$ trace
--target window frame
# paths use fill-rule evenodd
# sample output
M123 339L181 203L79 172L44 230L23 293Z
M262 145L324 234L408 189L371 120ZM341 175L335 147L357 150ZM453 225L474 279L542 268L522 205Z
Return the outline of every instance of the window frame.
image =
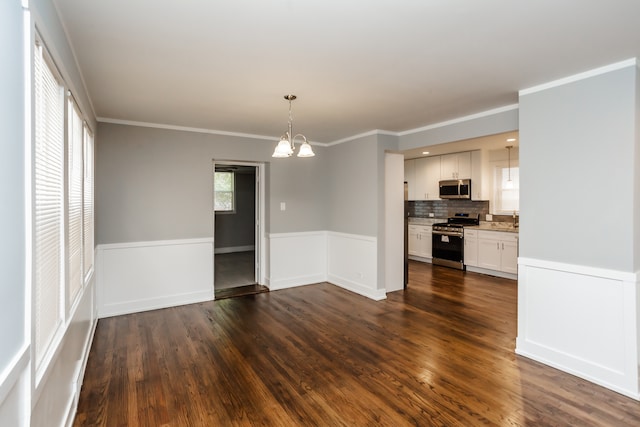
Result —
M494 207L492 213L496 215L512 215L514 212L519 213L519 165L517 161L514 163L512 159L510 169L511 177L513 184L513 188L509 189L503 187L503 177L508 174L509 166L507 161L495 162L493 166L493 203ZM513 198L516 204L515 208L505 208L504 203L505 198L503 196L506 191L511 191L515 193L517 197Z
M234 171L214 171L214 189L213 193L214 201L214 214L236 214L236 175ZM231 182L232 190L216 190L216 174L229 174L231 177L232 184ZM231 209L218 209L216 206L216 195L219 193L231 193Z
M94 198L94 158L95 144L92 131L79 104L72 94L37 28L29 44L28 56L31 60L29 102L31 106L30 185L31 248L30 255L31 287L29 306L31 322L31 368L32 388L37 389L52 368L52 364L87 287L92 279L95 247ZM50 151L49 144L56 148Z

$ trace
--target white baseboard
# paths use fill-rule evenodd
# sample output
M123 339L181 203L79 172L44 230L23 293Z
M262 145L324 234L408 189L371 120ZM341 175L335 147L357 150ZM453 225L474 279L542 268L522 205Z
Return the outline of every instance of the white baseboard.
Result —
M372 289L368 287L363 286L358 283L336 275L330 275L328 279L329 282L339 287L377 301L386 299L386 289Z
M99 245L97 257L98 273L98 318L106 317L212 300L214 295L213 278L213 238Z
M638 274L524 258L519 258L518 308L518 336L516 342L516 353L530 358L588 380L640 401L638 355L639 333L637 321L640 303Z
M498 277L514 280L518 280L518 275L516 274L504 272L477 267L467 265L466 268L467 271Z

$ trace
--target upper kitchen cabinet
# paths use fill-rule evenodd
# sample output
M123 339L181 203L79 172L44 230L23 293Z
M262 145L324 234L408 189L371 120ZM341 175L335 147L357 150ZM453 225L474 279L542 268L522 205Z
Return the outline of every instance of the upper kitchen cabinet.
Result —
M440 156L434 156L415 159L415 185L414 200L439 200L439 186L441 162Z
M456 153L444 155L441 156L441 171L440 175L441 179L471 179L471 174L472 170L471 163L471 152L463 152L461 153Z

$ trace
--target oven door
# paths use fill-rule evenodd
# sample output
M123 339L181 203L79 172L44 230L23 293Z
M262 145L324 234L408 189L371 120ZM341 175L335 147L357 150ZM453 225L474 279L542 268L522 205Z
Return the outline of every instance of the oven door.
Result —
M463 236L457 233L439 232L432 232L432 257L435 258L461 263L463 260Z

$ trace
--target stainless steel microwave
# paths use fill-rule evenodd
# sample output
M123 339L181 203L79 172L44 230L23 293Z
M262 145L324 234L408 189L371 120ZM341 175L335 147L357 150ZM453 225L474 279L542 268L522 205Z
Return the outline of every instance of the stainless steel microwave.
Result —
M471 179L460 179L458 180L441 180L439 183L439 197L442 199L471 199Z

